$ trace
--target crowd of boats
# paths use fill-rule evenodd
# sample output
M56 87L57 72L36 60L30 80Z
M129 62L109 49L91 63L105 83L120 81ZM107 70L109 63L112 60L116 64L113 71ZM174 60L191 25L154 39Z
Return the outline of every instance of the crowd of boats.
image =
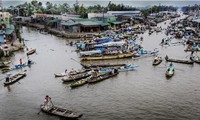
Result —
M172 62L178 63L189 64L200 63L200 59L196 53L200 50L200 46L196 36L198 36L195 32L190 29L186 29L186 25L188 24L187 17L178 21L171 19L171 26L168 26L167 29L162 29L162 27L154 27L142 25L133 28L129 27L125 29L121 29L116 31L106 31L102 34L97 34L93 39L74 41L66 44L71 46L75 46L81 62L79 62L72 58L75 61L79 63L83 67L79 70L72 70L70 71L66 69L64 72L54 74L56 78L60 77L63 83L68 83L71 88L76 88L82 86L86 84L90 84L95 83L117 76L120 72L133 71L140 67L139 65L106 63L104 64L84 64L83 61L105 60L116 59L130 58L134 60L142 59L142 58L155 56L152 61L152 65L156 66L162 63L163 60L170 63L169 67L167 67L165 74L166 78L170 78L175 74L175 69ZM154 32L164 32L168 38L161 38L160 45L170 47L168 46L188 45L187 49L182 52L186 52L190 51L191 53L187 60L183 60L171 58L167 55L164 59L159 54L159 50L156 48L152 50L146 50L142 45L143 37L139 37L139 34L143 34L145 31L149 31L149 36ZM82 115L53 105L50 109L46 110L44 105L41 105L41 110L50 114L57 115L62 117L71 118L78 118L82 116ZM33 61L29 61L26 63L21 63L10 67L10 62L4 62L0 63L0 67L3 73L16 70L21 69L34 63ZM26 76L26 71L23 71L9 77L9 81L5 81L3 85L9 85L14 83ZM36 52L36 49L31 49L25 54L30 55ZM175 38L181 40L177 42L171 41Z

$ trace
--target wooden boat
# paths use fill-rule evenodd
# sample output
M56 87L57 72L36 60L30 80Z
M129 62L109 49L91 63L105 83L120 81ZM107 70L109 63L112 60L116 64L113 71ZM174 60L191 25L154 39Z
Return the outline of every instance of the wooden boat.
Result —
M162 62L162 58L160 57L158 57L158 59L153 61L152 65L154 65L154 66L158 65Z
M75 119L79 118L83 115L66 109L55 106L53 106L48 110L47 111L43 105L41 105L41 110L46 113L57 116L64 117L62 118Z
M194 62L195 61L187 60L181 60L173 59L169 59L167 55L165 58L165 60L168 62L173 62L178 63L189 64L193 64Z
M135 60L142 58L154 56L160 51L152 51L145 53L136 55L131 58Z
M90 75L87 71L87 73L85 73L69 76L71 77L67 77L60 79L64 82L66 82L78 80L84 78L85 78L91 75L91 73Z
M9 82L4 82L4 85L9 85L14 83L26 76L26 73L25 72L21 72L19 73L18 73L10 77Z
M7 61L9 62L0 62L0 70L1 68L5 68L10 67L7 65L11 63L11 61Z
M131 71L136 69L140 66L135 65L135 66L128 65L130 66L125 66L117 68L118 71L120 72ZM99 72L110 72L114 69L112 68L106 68L99 70Z
M165 74L167 78L171 78L174 74L175 71L173 67L169 67L171 68L168 68Z
M4 64L0 64L0 69L3 68L9 67L9 66Z
M115 67L113 66L117 67L126 66L126 64L91 64L87 65L85 64L81 64L83 67L87 69L90 68L104 67Z
M89 60L103 60L118 59L125 58L129 58L134 56L134 53L120 53L118 54L106 55L92 56L82 56L79 58L83 61L86 60L84 61Z
M138 65L132 66L130 65L128 66L121 67L117 70L120 72L130 71L134 70L139 67Z
M97 77L91 77L90 80L89 78L87 82L90 83L95 83L109 78L117 75L119 73L117 72L115 73L109 72L102 74L95 76Z
M75 83L70 84L70 87L73 88L81 86L87 83L87 77L86 79L82 79L74 82Z
M81 69L83 70L70 71L69 74L71 75L75 75L85 73L91 70L89 69Z
M85 73L89 71L89 69L82 69L84 70L71 71L70 71L68 75L76 75ZM62 72L64 73L56 73L54 74L56 78L57 77L62 77L67 76L66 73Z
M66 76L66 73L62 72L64 73L56 73L54 74L56 78L57 77L62 77Z
M32 49L26 53L28 54L26 55L30 55L36 52L36 49Z

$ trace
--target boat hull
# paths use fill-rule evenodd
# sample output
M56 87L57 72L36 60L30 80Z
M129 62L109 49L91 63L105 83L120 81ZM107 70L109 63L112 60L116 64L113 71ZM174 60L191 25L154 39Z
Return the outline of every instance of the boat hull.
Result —
M114 55L109 55L95 56L82 56L79 58L83 61L92 60L107 60L114 59L129 58L134 56L134 54L132 53L126 53L122 54Z

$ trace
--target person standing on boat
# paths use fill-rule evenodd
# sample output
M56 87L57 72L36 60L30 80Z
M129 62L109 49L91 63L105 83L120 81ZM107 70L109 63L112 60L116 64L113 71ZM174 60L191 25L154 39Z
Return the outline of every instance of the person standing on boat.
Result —
M67 77L68 74L67 69L65 69L65 74Z
M6 82L9 82L10 78L11 73L10 75L9 71L7 74L6 72Z
M47 94L44 101L44 109L46 110L50 110L50 109L53 105L52 106L51 96L50 98Z
M22 59L20 57L19 63L20 61L20 65L22 65Z
M28 58L27 64L30 65L31 64L31 60Z
M158 60L158 56L156 55L154 59L154 61L157 61Z
M173 63L171 62L169 66L170 68L174 67Z

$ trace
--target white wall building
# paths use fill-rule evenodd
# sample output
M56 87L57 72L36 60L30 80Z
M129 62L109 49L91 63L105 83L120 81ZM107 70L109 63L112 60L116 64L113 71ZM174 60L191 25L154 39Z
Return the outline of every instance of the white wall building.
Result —
M88 19L95 18L103 18L104 17L105 18L110 17L110 14L108 13L88 13Z

